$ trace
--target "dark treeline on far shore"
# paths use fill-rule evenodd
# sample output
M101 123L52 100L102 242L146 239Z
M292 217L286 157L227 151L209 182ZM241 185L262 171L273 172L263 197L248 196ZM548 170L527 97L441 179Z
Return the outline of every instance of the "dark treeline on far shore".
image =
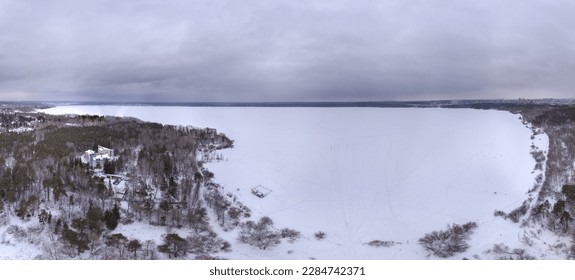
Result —
M257 101L251 102L140 102L136 101L120 102L78 102L74 101L64 102L45 101L31 102L0 102L4 106L16 106L29 105L34 108L45 108L54 106L75 105L104 106L169 106L192 107L320 107L333 108L355 107L378 108L417 108L436 107L459 108L494 109L505 109L519 105L526 106L557 105L575 105L575 99L556 99L549 98L545 99L479 99L457 100L427 100L405 101L360 101L312 102L261 102Z

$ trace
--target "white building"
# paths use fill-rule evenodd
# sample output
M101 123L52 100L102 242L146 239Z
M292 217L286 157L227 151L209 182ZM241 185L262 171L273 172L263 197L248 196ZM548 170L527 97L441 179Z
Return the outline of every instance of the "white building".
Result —
M107 148L102 146L98 146L98 151L97 155L107 156L111 158L114 157L114 150L112 149Z
M99 163L102 165L105 160L115 160L114 154L114 150L102 146L98 146L98 152L92 151L94 150L89 150L85 151L83 155L81 157L82 162L86 164L90 164L91 166L95 166Z
M91 162L95 154L96 153L92 150L88 150L84 152L84 153L81 157L82 163L84 163L86 164Z

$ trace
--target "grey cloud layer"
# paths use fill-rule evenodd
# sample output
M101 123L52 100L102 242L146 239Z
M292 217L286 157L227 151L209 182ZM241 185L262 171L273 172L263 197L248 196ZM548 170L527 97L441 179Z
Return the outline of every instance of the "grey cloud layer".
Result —
M448 1L288 1L150 1L74 1L6 0L0 2L0 100L34 99L45 100L98 100L103 98L121 101L328 101L354 100L397 100L463 98L572 97L575 69L575 5L570 1Z

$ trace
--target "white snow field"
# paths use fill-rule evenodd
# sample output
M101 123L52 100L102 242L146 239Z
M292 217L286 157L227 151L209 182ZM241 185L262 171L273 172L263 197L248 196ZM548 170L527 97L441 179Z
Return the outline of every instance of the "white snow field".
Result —
M548 144L547 136L542 134L531 140L531 130L522 123L518 116L508 112L465 109L317 108L165 107L142 106L61 106L43 111L54 114L90 114L127 116L168 124L216 128L235 141L235 148L221 151L224 161L210 163L206 166L215 174L215 181L240 198L254 212L254 218L270 216L278 228L289 227L302 232L303 238L292 244L284 242L275 248L262 251L236 241L237 232L219 232L223 237L232 242L232 252L221 256L234 259L434 259L416 242L427 232L445 229L448 224L475 221L479 226L471 237L469 250L451 258L490 258L483 252L502 242L512 248L527 247L521 241L525 233L531 234L536 243L528 252L538 258L556 258L556 254L540 248L558 242L554 236L524 228L493 215L495 209L509 212L522 204L540 171L533 173L535 162L530 153L532 143L546 152ZM394 241L396 246L375 248L363 244L373 240ZM270 189L270 193L263 199L253 195L250 190L257 185ZM313 234L318 231L326 232L326 240L316 240Z

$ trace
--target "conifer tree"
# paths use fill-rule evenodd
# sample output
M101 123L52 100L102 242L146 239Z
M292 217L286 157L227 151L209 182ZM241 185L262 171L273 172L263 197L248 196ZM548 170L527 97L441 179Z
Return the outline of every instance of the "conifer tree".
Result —
M141 242L137 239L132 239L134 240L130 240L127 245L128 251L134 253L134 259L138 258L137 257L137 251L141 249L142 247L142 246Z
M158 251L167 254L169 258L177 258L178 256L182 256L186 254L188 248L188 244L187 240L181 237L175 233L168 233L164 238L164 243L158 246Z

